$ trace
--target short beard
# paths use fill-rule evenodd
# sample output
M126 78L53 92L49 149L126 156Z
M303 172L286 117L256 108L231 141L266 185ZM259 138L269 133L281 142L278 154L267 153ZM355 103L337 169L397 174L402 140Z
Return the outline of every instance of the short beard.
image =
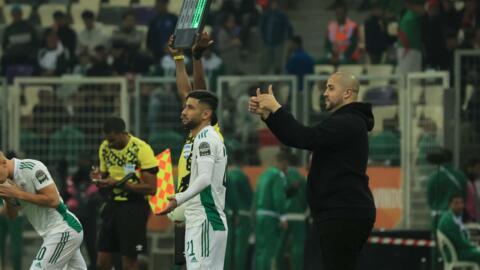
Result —
M200 123L195 123L194 121L190 121L184 124L183 125L184 128L188 131L190 131L196 128L199 124Z

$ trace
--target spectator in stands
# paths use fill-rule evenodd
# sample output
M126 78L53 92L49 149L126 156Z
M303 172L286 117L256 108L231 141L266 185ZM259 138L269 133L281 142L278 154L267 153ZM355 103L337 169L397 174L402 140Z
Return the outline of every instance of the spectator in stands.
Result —
M444 212L448 211L449 201L452 196L456 194L461 194L462 198L466 198L467 178L463 172L455 168L452 164L452 158L453 156L450 150L442 148L436 148L430 152L427 156L428 161L432 164L437 166L438 169L433 172L428 178L427 183L427 198L429 206L431 210L432 222L432 227L433 229L437 228L439 219Z
M225 73L225 69L222 58L221 58L213 51L209 48L207 49L206 49L202 57L203 67L204 65L204 71L206 78L209 83L209 87L212 91L216 91L216 85L217 77L224 74Z
M165 54L165 49L167 45L169 37L174 33L175 27L177 23L177 16L169 12L168 11L168 6L169 0L157 0L156 6L158 13L150 23L148 27L147 40L147 46L153 56L155 63L158 63Z
M175 76L176 71L176 67L174 59L172 57L169 52L168 46L166 46L165 49L166 54L162 57L160 61L160 65L162 72L161 72L163 76L167 77L171 77ZM187 67L191 62L189 57L188 56L184 56L184 62Z
M68 51L69 55L73 57L76 53L77 39L77 35L74 30L70 28L69 24L69 20L66 14L61 11L56 11L53 15L54 22L53 26L49 28L45 31L44 40L46 39L46 34L52 31L57 32L58 37L63 45Z
M303 39L299 36L295 36L290 39L289 57L287 61L286 68L286 73L296 75L298 79L298 90L303 90L303 79L305 75L314 73L314 67L315 61L312 56L311 56L304 50L303 45Z
M480 185L479 181L480 179L480 159L476 158L473 158L468 161L464 171L468 179L467 188L467 194L465 203L466 205L467 220L474 222L476 221L480 221L480 197L478 192Z
M3 36L2 46L3 50L2 65L2 71L4 75L10 65L23 65L36 66L36 60L38 45L36 30L30 23L22 18L23 15L20 6L13 6L11 13L13 20L11 24L6 27Z
M108 44L107 38L105 36L100 26L96 23L95 14L89 10L85 10L82 14L82 18L86 28L79 33L78 38L77 55L86 50L92 57L96 52L95 48L100 45L106 48Z
M111 66L108 62L107 60L108 56L108 52L105 46L101 45L97 45L94 50L95 54L93 58L92 65L87 71L87 76L110 76L113 74L113 70Z
M82 75L84 76L87 75L87 71L91 68L92 65L91 58L88 52L84 51L85 52L82 52L77 56L78 60L76 65L73 70L73 74Z
M441 70L448 70L450 67L450 58L454 56L449 54L447 47L446 34L447 25L445 25L445 17L441 12L438 0L429 0L426 6L426 14L423 20L423 27L422 31L429 34L423 35L423 42L425 49L425 61L424 66L427 68L431 68Z
M329 22L325 37L325 54L322 61L333 65L356 63L360 60L360 52L358 46L358 41L359 37L358 30L358 24L347 17L347 8L345 4L338 4L335 9L336 20Z
M450 0L440 0L441 8L440 7L441 12L445 19L445 26L449 28L456 35L461 27L462 15L454 6L454 2Z
M131 47L127 44L122 41L117 41L112 44L112 50L113 62L112 67L115 74L119 75L123 75L128 73L135 74L137 73L144 74L148 73L150 65L151 64L150 59L137 50L130 49Z
M35 132L39 135L44 138L48 137L50 134L65 124L68 117L68 113L66 107L56 94L56 93L50 90L40 90L38 93L38 98L39 102L34 107L32 112L33 118L33 127Z
M269 8L263 12L260 23L260 29L264 47L261 73L273 73L278 74L282 73L284 61L284 43L293 35L293 30L290 22L287 16L280 8L277 0L270 0Z
M384 119L383 124L383 130L376 134L372 135L369 141L369 163L373 163L374 165L393 166L400 166L400 133L398 129L398 116L392 119Z
M25 217L21 214L14 219L10 219L5 215L4 208L4 203L3 199L0 199L0 253L1 263L2 267L6 267L6 245L8 237L9 239L9 244L8 249L10 265L12 268L12 270L22 270L22 259L23 255L22 251L23 241L23 233L25 221ZM7 154L7 158L11 159L12 158L16 157L15 153L10 150Z
M464 199L463 195L457 193L449 197L449 210L443 213L439 221L438 230L443 233L452 244L456 252L459 261L470 261L480 265L480 249L469 240L469 234L462 220L462 216L464 209ZM451 255L447 253L449 258L443 258L447 261L451 260Z
M365 40L366 50L368 54L369 58L371 64L380 64L383 56L386 51L392 43L387 32L387 27L382 6L378 3L372 5L370 16L367 19L364 24L365 34Z
M225 19L222 25L222 27L218 34L218 42L217 47L220 55L223 60L225 68L225 74L229 75L233 75L240 74L240 51L242 44L239 37L239 28L236 22L234 14L229 14Z
M38 63L40 71L40 75L45 76L59 76L67 72L71 58L68 49L64 47L62 43L59 39L57 32L50 29L45 35L45 43L43 47L39 49L38 56Z
M145 38L143 33L136 28L136 19L134 11L129 11L124 13L122 17L123 22L121 26L113 32L112 40L112 44L116 42L125 44L127 50L135 51L139 51L141 47L142 42Z
M398 35L398 41L397 58L398 64L396 70L397 74L404 76L409 72L421 71L422 67L422 52L423 48L422 39L422 19L424 11L423 0L406 0L407 10L403 16L399 24Z

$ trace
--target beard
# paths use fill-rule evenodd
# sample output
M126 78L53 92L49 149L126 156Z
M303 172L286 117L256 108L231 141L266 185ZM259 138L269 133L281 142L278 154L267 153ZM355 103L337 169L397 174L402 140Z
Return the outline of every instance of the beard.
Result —
M183 120L185 119L182 119L182 123L184 128L188 131L190 131L195 128L199 125L199 122L198 122L193 119L186 121Z

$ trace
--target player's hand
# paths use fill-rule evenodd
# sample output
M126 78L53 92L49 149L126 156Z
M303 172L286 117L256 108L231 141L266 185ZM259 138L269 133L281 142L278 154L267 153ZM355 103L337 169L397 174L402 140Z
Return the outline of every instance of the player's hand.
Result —
M167 45L168 46L168 50L172 57L180 55L183 55L183 50L181 49L174 48L174 44L175 36L173 35L172 34L169 38Z
M177 202L174 195L172 195L167 197L168 203L165 209L160 212L159 211L159 215L165 215L174 210L177 206Z
M272 113L276 112L281 106L278 102L273 94L273 90L272 85L269 85L268 90L266 94L262 94L258 88L257 91L257 95L256 100L258 103L258 108L261 110L266 110Z
M98 186L102 188L113 187L117 184L117 181L114 179L110 177L106 178L101 180L97 182Z
M254 113L260 115L263 119L267 119L270 113L269 111L262 109L260 109L259 102L257 96L254 96L250 98L249 103L249 109L248 107L249 112ZM257 91L260 91L258 88Z
M0 197L5 198L18 198L20 193L21 193L21 189L14 183L13 182L9 185L0 185Z
M207 32L204 32L200 34L197 34L195 41L192 47L192 52L194 55L197 54L201 54L215 42L213 40Z

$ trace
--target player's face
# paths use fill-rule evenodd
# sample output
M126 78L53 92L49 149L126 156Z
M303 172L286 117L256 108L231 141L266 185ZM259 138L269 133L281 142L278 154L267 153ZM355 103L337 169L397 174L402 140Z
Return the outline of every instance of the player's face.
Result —
M192 98L188 98L185 104L185 106L181 114L182 125L189 130L192 130L200 124L202 120L202 115L204 111L203 107L200 103L198 99Z
M326 88L324 93L326 109L328 111L332 111L338 109L343 103L344 90L340 84L338 83L337 78L334 74L333 76L332 76L328 79Z
M113 132L106 134L105 133L105 138L108 142L110 147L116 149L122 149L124 146L122 133L118 133Z
M464 207L464 200L460 197L458 198L454 198L450 203L450 208L455 214L459 215L463 213Z

